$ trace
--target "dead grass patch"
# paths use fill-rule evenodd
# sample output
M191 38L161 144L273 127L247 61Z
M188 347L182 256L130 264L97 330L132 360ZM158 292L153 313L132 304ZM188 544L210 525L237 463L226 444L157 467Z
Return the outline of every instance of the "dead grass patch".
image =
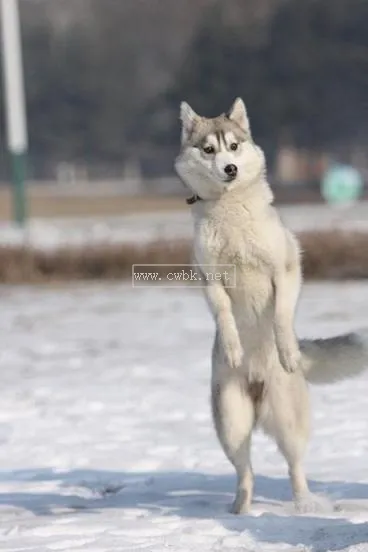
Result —
M303 252L303 271L306 279L364 279L368 278L368 233L354 231L332 230L320 232L304 232L298 235Z
M94 280L119 280L131 278L132 264L166 264L154 270L164 277L176 265L174 270L179 270L190 263L191 255L191 244L187 241L160 241L147 244L110 244L80 248L70 247L61 248L50 252L28 248L0 246L0 282L4 284L39 283L49 283L59 281ZM359 279L368 278L368 233L336 231L326 231L322 232L303 232L299 236L303 254L303 271L306 279Z
M15 247L0 247L0 283L37 283L57 281L83 280L122 279L131 278L133 264L188 264L190 260L190 246L188 242L168 242L160 241L145 245L127 244L101 245L81 248L71 247L62 248L51 251L44 251L36 249ZM169 271L169 267L158 267L158 271L163 275Z

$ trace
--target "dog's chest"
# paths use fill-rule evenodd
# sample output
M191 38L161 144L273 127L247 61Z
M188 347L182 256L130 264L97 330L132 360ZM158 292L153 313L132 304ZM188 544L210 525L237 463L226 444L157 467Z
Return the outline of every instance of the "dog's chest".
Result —
M239 268L256 269L272 264L272 237L269 232L266 225L259 221L235 212L225 218L210 216L198 221L196 227L194 248L198 262L222 264L233 264Z

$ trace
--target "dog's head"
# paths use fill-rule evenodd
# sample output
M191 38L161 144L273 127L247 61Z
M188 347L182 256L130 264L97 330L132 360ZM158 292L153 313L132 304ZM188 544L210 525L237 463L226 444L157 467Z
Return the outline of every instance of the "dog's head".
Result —
M265 163L262 150L254 144L251 135L250 127L246 109L243 101L238 97L228 113L214 118L207 118L200 116L185 102L181 103L180 118L182 122L181 141L181 151L175 162L175 168L182 181L196 194L205 199L216 199L229 190L240 185L245 186L263 172Z

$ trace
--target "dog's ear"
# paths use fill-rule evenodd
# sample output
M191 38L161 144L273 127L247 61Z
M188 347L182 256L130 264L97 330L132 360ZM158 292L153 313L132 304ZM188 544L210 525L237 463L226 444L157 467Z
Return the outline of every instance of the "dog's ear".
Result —
M234 102L228 114L228 118L238 124L245 132L250 133L250 125L245 105L242 99L238 97Z
M187 141L193 130L196 123L200 118L190 106L187 102L182 102L180 106L180 119L182 122L181 141L183 145Z

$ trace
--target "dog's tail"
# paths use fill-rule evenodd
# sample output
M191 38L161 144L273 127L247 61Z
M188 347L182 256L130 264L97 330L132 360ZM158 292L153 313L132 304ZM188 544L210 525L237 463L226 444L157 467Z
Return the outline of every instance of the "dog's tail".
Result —
M299 342L301 351L305 359L303 370L307 381L313 384L323 384L332 383L352 377L356 376L368 368L368 334L363 332L361 333L351 333L325 339L309 340L302 340Z

